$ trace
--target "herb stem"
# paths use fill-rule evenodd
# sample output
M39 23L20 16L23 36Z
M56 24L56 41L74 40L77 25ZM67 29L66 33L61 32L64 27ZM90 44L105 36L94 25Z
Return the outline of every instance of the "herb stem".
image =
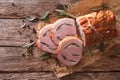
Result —
M64 10L56 9L55 11L59 13L70 17L76 19L76 16L72 15L73 14L68 13Z
M87 46L86 45L86 50L88 55L91 56L91 51L89 47Z
M44 59L48 59L52 56L48 53L46 53L42 55L41 54L40 59L44 60L42 59L46 60Z
M23 46L23 48L27 48L27 49L34 45L36 43L34 42L27 44Z

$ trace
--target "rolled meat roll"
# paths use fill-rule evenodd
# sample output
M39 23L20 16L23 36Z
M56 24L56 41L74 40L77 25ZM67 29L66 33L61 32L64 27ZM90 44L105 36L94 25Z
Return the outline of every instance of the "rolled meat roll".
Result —
M118 35L115 23L116 22L115 17L111 11L108 10L106 11L93 12L93 13L78 17L76 20L77 24L79 25L79 29L82 40L84 44L84 46L88 45L89 46L96 43L100 43L101 41L105 41L109 39L109 40Z
M77 35L76 32L75 22L74 19L67 18L63 18L58 20L53 24L52 34L53 32L52 36L53 34L52 39L55 43L56 44L58 45L61 40L67 36L73 36Z
M59 44L57 51L57 57L60 62L67 66L73 66L77 64L80 60L82 55L83 49L82 41L78 38L76 37L69 36L69 37L64 38Z
M49 24L47 25L40 30L38 34L37 46L42 50L46 52L53 53L55 53L56 48L57 50L57 45L52 42L54 41L52 41L50 36L51 32L52 24Z

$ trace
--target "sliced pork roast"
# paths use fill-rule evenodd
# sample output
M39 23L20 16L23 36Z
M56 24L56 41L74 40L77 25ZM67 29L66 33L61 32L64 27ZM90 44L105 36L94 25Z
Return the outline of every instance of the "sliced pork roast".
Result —
M53 53L55 53L56 48L57 50L57 45L55 45L51 39L50 35L51 33L51 29L53 25L54 24L49 24L45 26L39 31L38 35L37 46L42 50L46 52Z
M38 35L37 46L42 50L46 52L53 53L55 53L57 57L60 62L67 66L73 66L77 64L80 60L83 52L83 45L85 46L87 45L88 47L92 45L98 43L96 44L103 42L101 41L106 41L111 39L117 36L118 35L116 27L116 22L115 17L111 11L109 10L103 10L105 11L93 12L93 13L82 16L77 17L76 22L75 21L74 19L68 18L62 18L58 20L52 24L49 24L45 26L40 30L39 31ZM76 27L75 23L77 23L78 27Z
M116 23L115 17L111 11L107 10L105 11L93 12L93 13L78 17L77 18L76 20L78 25L79 25L79 29L82 40L83 41L85 46L88 45L88 46L95 43L101 43L99 42L104 41L112 39L112 38L117 36L118 34L117 32L115 23Z
M57 55L58 60L62 63L67 66L73 66L77 64L80 60L82 55L83 49L83 47L82 42L79 38L70 36L65 38L61 41L60 41L57 51L58 54Z
M57 20L53 25L52 34L53 34L52 38L54 42L58 45L60 41L66 37L67 36L73 36L77 35L76 32L75 22L74 19L68 18L64 18Z

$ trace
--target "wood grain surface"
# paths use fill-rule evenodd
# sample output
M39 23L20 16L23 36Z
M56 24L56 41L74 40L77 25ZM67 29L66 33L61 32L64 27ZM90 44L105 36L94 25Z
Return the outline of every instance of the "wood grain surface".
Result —
M36 39L36 35L33 30L34 26L39 22L30 22L24 19L27 16L35 16L40 17L44 12L49 10L51 15L52 15L55 9L56 8L60 6L60 3L63 3L64 1L68 2L64 4L66 4L77 1L79 0L70 0L69 2L66 0L61 0L61 2L60 2L57 0L0 0L0 80L120 80L120 63L119 65L120 59L120 44L116 45L113 49L117 51L115 53L114 51L110 53L114 53L109 56L103 57L103 58L88 66L82 69L82 71L79 71L66 76L60 79L57 79L49 66L50 63L46 62L48 61L42 60L38 57L45 52L40 51L37 47L35 47L33 49L33 56L31 56L23 57L22 55L26 50L21 47L22 46L26 43L29 43L31 39L32 40L35 41ZM27 26L27 28L22 28L20 27L24 24L28 25ZM118 15L117 19L119 19L119 17L118 13L114 12ZM118 10L119 12L120 8L114 8ZM118 0L116 1L120 2Z
M43 72L38 73L32 72L34 73L6 73L0 74L0 78L2 78L0 80L120 80L120 76L119 78L120 74L118 72L104 73L101 72L97 73L74 73L70 75L64 77L60 79L55 78L54 74L50 72L47 73L47 74Z
M31 23L27 21L28 22L23 22L23 19L0 19L0 45L5 46L22 46L26 43L29 43L30 39L35 39L36 38L35 34L34 34L32 29L34 28L35 24L38 24L36 23L32 23L31 21ZM23 30L21 26L24 24L28 25L29 23L30 29L28 28L23 28Z
M11 71L18 72L29 72L34 71L32 72L36 71L40 72L41 71L52 71L52 70L49 66L50 63L47 62L47 60L42 60L39 58L38 58L41 54L45 53L41 51L40 53L40 50L38 48L34 47L33 52L34 56L24 57L23 58L22 53L26 50L21 48L22 47L0 47L0 65L1 63L0 68L0 72L6 72L4 71L13 72ZM94 71L92 72L96 71L94 72L101 71L119 71L120 69L120 65L117 63L120 62L120 54L118 53L116 54L114 54L110 56L106 57L103 58L88 66L82 69L84 70L80 71L81 72L91 72Z
M28 1L24 0L0 0L0 18L23 18L29 15L35 15L39 16L46 11L50 11L52 14L54 10L55 9L57 4L58 4L58 1L56 0L50 0L52 1L48 0L26 0Z

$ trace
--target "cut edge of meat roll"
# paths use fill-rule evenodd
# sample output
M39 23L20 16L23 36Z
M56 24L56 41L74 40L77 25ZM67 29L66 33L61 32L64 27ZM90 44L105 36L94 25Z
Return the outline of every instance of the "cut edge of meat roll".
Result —
M53 27L52 32L52 39L55 43L56 44L58 45L61 40L68 36L73 36L77 35L76 30L75 22L74 19L68 18L62 18L60 19L55 22L54 23L52 29Z
M56 53L55 50L57 49L57 45L55 44L54 43L51 39L51 35L50 37L51 31L53 24L49 24L45 26L39 31L38 35L38 39L36 43L38 47L42 50L46 52L52 53Z
M67 66L73 66L77 64L77 62L78 64L82 56L83 50L83 46L82 41L77 37L76 37L72 36L74 37L70 36L65 38L59 43L59 45L57 49L57 57L59 61L63 64Z
M81 39L84 45L85 47L86 45L86 40L85 33L84 32L81 24L78 24L81 22L79 20L85 17L81 16L80 18L79 16L76 20L77 24L79 27L78 27L80 34Z
M86 32L87 34L91 34L92 31L95 31L96 33L96 30L92 24L96 25L95 24L97 23L95 23L95 19L97 14L97 12L92 12L94 13L87 14L83 16L80 16L76 18L77 25L80 27L78 27L80 34L80 36L83 42L84 46L88 45L87 44L87 39L86 41L87 37ZM91 30L88 29L92 28L91 29ZM91 21L90 22L90 20L91 20ZM91 22L92 20L92 23Z

